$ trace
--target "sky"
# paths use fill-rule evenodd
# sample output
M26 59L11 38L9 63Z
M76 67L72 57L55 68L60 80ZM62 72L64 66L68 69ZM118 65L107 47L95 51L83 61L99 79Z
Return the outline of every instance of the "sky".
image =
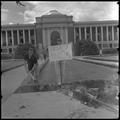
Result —
M99 2L95 2L97 1L91 2L93 1L87 2L89 1L84 2L76 1L68 2L63 1L59 2L55 1L22 1L21 4L22 2L25 6L26 7L21 6L17 6L15 1L2 1L1 14L1 24L18 24L16 23L24 24L35 23L35 17L40 17L45 14L46 14L51 10L56 10L62 13L62 14L71 15L73 16L73 20L76 21L94 21L113 20L119 20L119 7L116 0L114 3L113 1L103 2L105 1Z

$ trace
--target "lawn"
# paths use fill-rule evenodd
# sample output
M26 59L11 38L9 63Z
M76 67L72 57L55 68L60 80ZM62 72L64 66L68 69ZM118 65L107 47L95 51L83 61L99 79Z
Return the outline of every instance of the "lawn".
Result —
M90 80L96 80L100 79L107 80L114 80L118 78L118 69L116 68L111 68L99 65L88 63L83 62L74 60L68 60L70 61L66 61L65 74L63 82L66 83L77 81ZM54 67L54 64L49 62L48 63L41 73L40 72L39 79L40 84L55 84L57 83L57 79Z
M3 72L10 69L14 68L14 67L22 65L24 63L23 60L12 60L8 61L1 61L1 71Z
M90 57L92 56L86 57L83 58L87 59L92 59L105 61L109 61L118 62L119 60L119 56L117 55L108 55L104 56L100 56L94 57L95 56Z

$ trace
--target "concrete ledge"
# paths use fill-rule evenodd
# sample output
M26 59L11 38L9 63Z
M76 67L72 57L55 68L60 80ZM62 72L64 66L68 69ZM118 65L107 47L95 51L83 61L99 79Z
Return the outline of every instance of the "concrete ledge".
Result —
M110 64L100 63L93 61L85 60L84 58L84 60L76 58L72 58L75 60L84 62L88 63L92 63L97 65L101 65L106 67L117 68L118 68L118 66L114 64Z

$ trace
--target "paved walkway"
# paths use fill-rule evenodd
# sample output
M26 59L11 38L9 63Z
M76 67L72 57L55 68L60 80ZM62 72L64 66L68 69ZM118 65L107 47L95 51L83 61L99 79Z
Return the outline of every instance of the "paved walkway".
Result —
M24 67L19 67L19 68L6 72L2 75L2 90L3 96L6 96L7 98L4 97L3 101L7 100L8 101L2 103L2 118L117 118L118 116L119 115L101 108L100 109L86 108L88 107L82 104L78 101L74 99L72 99L68 96L63 95L62 93L58 93L57 91L49 92L42 92L26 93L22 94L20 93L16 94L12 94L21 84L23 81L27 76L25 72ZM107 77L111 75L116 71L111 70L111 69L106 67L93 65L94 64L84 63L79 61L71 60L66 63L67 68L66 70L66 74L65 78L66 82L70 81L69 82L77 80L87 79L98 78L106 78L111 79ZM53 66L53 63L48 62L48 63L45 67L41 73L39 77L39 83L41 84L55 83L56 85L56 81L55 70ZM106 72L106 76L105 76L101 74L105 72ZM89 111L91 113L89 113L85 111ZM89 71L88 67L89 68L91 69ZM41 63L39 60L39 64ZM77 111L76 113L73 111ZM9 95L10 97L7 96Z
M3 99L2 97L2 102L5 102L14 91L19 87L20 87L21 83L23 82L25 78L27 78L28 75L27 74L25 70L24 66L20 67L19 67L6 72L2 73L1 80L1 88ZM43 63L44 62L39 60L38 63L39 61L39 65Z
M13 94L6 103L2 104L2 118L118 118L118 114L107 110L103 108L96 109L88 107L80 102L80 101L73 99L70 98L72 97L56 92L57 91L54 91L50 92L41 92L22 94Z

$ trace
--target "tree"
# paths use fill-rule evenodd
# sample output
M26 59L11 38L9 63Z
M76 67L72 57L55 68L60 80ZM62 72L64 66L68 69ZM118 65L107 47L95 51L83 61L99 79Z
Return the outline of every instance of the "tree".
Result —
M36 48L31 44L19 44L16 49L15 52L15 56L14 57L18 59L23 59L28 55L28 51L30 47L32 47L34 51L34 54L37 58L38 60L39 56L37 52L37 48Z
M87 40L79 40L81 41L77 41L74 46L74 54L75 56L86 55L95 55L99 54L99 50L97 46L93 41Z

